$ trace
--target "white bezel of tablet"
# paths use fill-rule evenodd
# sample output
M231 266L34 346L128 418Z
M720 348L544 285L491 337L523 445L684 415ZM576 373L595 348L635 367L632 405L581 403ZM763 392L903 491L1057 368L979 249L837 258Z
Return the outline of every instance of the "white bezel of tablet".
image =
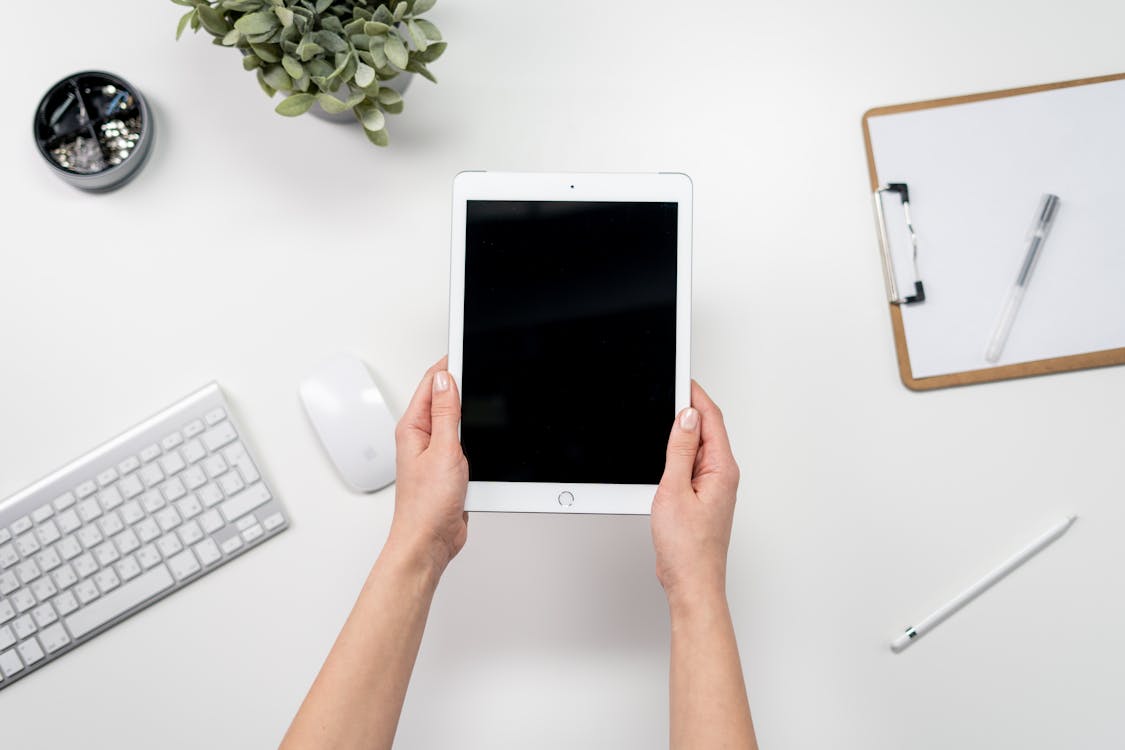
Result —
M463 352L466 204L469 200L672 202L678 203L675 398L675 410L667 415L670 429L676 413L690 405L690 324L691 296L692 184L688 176L676 173L646 174L583 174L463 172L454 179L451 253L449 370L457 383L461 383ZM470 511L535 512L615 514L649 514L657 485L470 481L465 506Z

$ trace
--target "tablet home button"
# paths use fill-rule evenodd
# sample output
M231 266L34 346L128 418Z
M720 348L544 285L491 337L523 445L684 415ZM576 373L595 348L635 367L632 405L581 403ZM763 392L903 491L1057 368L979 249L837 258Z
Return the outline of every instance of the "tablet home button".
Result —
M562 491L558 496L558 501L560 505L567 507L572 506L574 502L574 497L572 493L568 491Z

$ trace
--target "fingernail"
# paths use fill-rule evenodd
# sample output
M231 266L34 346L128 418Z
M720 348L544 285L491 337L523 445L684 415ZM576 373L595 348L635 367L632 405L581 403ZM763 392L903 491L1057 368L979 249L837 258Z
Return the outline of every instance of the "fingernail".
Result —
M448 373L444 371L438 371L434 377L434 388L435 392L444 392L448 390L450 385Z
M698 411L690 407L681 414L680 422L682 429L689 431L693 431L698 427L699 417Z

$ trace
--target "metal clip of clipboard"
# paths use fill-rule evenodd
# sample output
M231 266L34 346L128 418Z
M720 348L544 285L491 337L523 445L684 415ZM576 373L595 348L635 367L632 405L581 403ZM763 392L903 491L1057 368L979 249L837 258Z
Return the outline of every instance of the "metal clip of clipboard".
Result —
M918 242L911 218L908 186L904 183L889 183L878 188L874 194L874 199L885 280L889 302L893 304L912 304L924 302L925 294L918 267ZM893 258L887 232L884 202L884 196L888 193L896 194L900 198L911 243L914 275L914 295L901 296L898 287Z

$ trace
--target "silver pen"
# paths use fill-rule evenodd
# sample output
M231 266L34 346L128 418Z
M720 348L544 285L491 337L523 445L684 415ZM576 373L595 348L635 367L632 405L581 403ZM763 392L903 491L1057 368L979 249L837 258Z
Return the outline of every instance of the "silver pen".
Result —
M1008 297L996 328L986 351L986 359L990 362L998 361L1002 353L1026 291L1027 286L1041 251L1052 226L1060 201L1059 197L1053 194L1045 194L1042 198L1029 236L1027 252L1016 281Z

